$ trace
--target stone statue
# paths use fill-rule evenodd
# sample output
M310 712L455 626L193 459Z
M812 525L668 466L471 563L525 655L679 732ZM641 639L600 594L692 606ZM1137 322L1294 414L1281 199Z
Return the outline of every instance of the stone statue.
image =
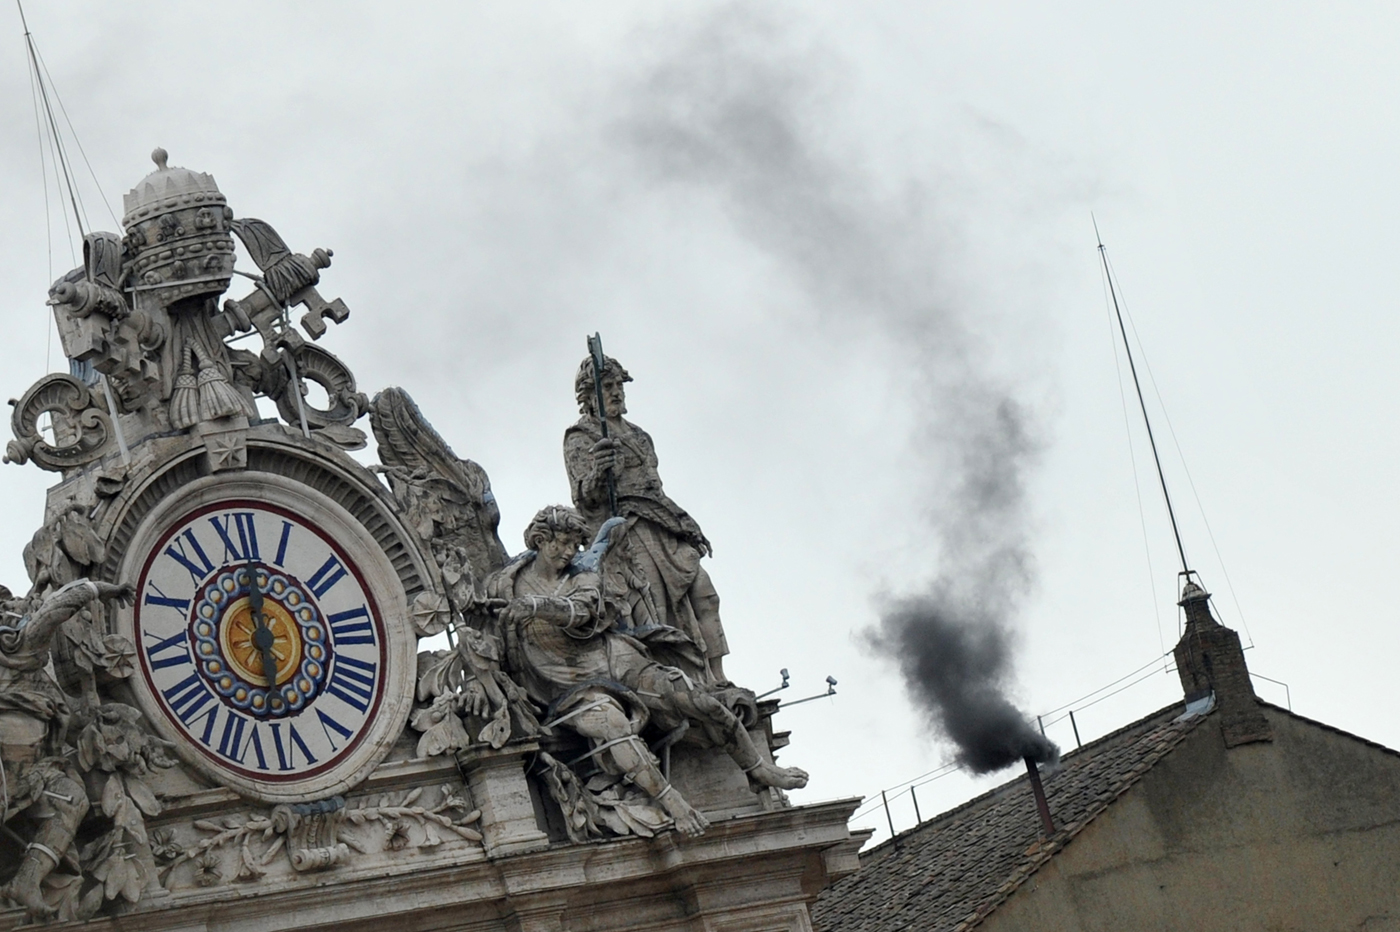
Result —
M457 457L402 388L387 388L376 395L368 408L384 474L400 508L439 566L451 611L466 614L487 575L504 565L506 553L497 533L499 511L485 471L475 462ZM436 633L431 626L423 633Z
M575 509L556 505L539 511L525 532L526 552L487 580L487 597L498 610L508 666L533 700L547 707L547 728L564 726L591 741L589 754L606 773L622 775L658 803L684 834L699 835L709 824L666 779L641 734L648 725L678 737L695 725L696 741L725 749L755 787L797 788L806 784L807 776L801 769L777 767L764 759L731 706L753 698L747 691L698 682L680 669L658 663L642 642L615 628L616 605L604 592L605 567L594 568L636 525L623 518L605 522L598 544L585 555L580 548L591 539L587 521Z
M666 625L684 632L700 650L705 662L698 674L707 682L726 683L721 661L728 648L719 614L719 597L700 560L712 550L698 523L663 492L653 440L643 429L622 418L626 411L624 383L632 379L615 359L605 358L601 384L609 437L603 437L597 406L592 357L583 360L574 382L581 418L564 433L564 456L574 503L594 533L610 516L608 482L611 474L618 514L628 522L619 556L611 562L609 585L624 587L628 594L621 607L626 624L635 629Z
M48 673L54 635L67 620L95 599L130 600L133 587L78 579L52 593L14 624L0 627L0 756L5 823L22 811L39 823L17 872L0 894L22 905L34 919L49 918L54 914L41 893L41 883L69 854L76 830L89 808L86 787L63 750L71 713L68 699ZM8 610L25 603L12 601L3 603Z
M48 301L74 372L47 374L16 402L15 439L7 446L6 462L33 462L51 471L76 468L175 428L203 438L211 472L246 466L245 432L259 420L256 395L272 399L283 419L304 434L349 450L364 446L364 434L350 426L366 411L368 398L356 390L353 374L336 356L309 342L289 323L290 306L305 305L300 327L314 342L327 332L327 320L343 323L350 313L342 300L325 301L316 290L321 271L331 264L331 250L315 248L310 256L293 253L269 224L253 218L236 218L211 175L171 165L164 149L152 152L157 168L124 196L123 236L97 231L84 237L84 264L53 283ZM235 235L242 241L262 274L249 276L257 286L246 298L218 303L234 276ZM231 347L227 341L244 334L261 336L261 352ZM307 397L309 381L324 389L329 405L317 408ZM37 427L45 419L55 427L50 437Z

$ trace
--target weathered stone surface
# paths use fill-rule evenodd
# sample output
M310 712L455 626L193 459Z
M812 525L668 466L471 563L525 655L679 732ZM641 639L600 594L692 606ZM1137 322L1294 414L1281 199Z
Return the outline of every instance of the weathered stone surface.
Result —
M777 706L723 680L718 601L698 561L710 544L661 490L649 437L623 420L620 381L606 385L616 445L589 442L568 458L580 503L596 512L599 475L612 471L623 504L594 527L570 507L546 509L526 533L528 551L511 561L496 531L500 515L484 468L454 453L401 388L366 399L346 364L316 342L349 318L347 305L316 290L331 250L295 254L267 222L235 216L211 176L171 166L157 149L157 168L126 197L125 235L89 234L83 264L57 281L49 297L73 373L46 376L17 402L7 459L60 473L25 559L32 586L24 598L0 597L18 623L0 627L0 794L7 833L0 835L0 882L14 909L0 912L0 930L31 920L88 920L87 928L216 929L808 930L807 905L829 880L851 869L858 842L844 827L855 801L794 809L780 791L806 782L803 771L776 766L771 718ZM236 235L261 271L247 296L216 305L232 279ZM345 453L367 442L356 422L368 412L383 466L371 471ZM417 651L418 639L447 631L448 649ZM657 576L661 559L680 558L683 573ZM260 418L256 400L271 401L279 417ZM307 400L308 383L326 391L321 407ZM304 305L299 333L286 312Z

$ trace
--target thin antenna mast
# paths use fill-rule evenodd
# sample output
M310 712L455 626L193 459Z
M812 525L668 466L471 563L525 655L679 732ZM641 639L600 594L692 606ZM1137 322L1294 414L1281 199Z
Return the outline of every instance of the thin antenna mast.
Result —
M39 55L36 44L27 23L21 0L16 0L33 77L48 125L52 157L56 163L55 176L61 172L78 229L80 243L85 242L87 237L84 214L72 175L72 167L62 140L62 134L50 100L51 81ZM120 409L105 373L96 373L96 379L101 384L123 464L130 464L131 457L120 419ZM70 120L69 131L91 173L99 194L112 214L111 208L100 186ZM58 102L67 120L67 114L55 88L52 95ZM41 134L40 145L41 167L43 159L43 143ZM85 377L91 385L92 373L89 369ZM49 206L46 193L45 202L46 217ZM49 358L46 352L45 367L49 366ZM45 187L47 182L45 169Z
M1125 327L1123 318L1106 254L1106 247L1098 230L1096 220L1091 214L1102 264L1112 300L1115 314L1127 357L1154 459L1155 464L1179 555L1182 568L1181 575L1189 577L1195 574L1189 567L1160 459L1155 439Z
M32 34L29 29L22 5L21 0L15 0L21 18L27 50L49 127L52 146L66 185L70 201L80 234L80 240L86 237L83 215L74 187L68 157L62 143L61 134L49 99L48 84L45 80Z

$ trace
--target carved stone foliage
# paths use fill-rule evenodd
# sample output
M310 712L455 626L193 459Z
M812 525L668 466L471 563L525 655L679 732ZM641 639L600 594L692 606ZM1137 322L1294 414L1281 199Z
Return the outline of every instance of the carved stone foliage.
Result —
M7 446L3 462L21 464L32 461L42 469L56 471L78 467L95 461L115 448L111 419L105 404L87 385L71 375L54 373L46 376L34 384L14 405L11 422L15 438ZM49 417L52 435L46 436L38 427L45 414Z
M70 505L38 530L23 551L24 562L35 593L46 593L88 575L90 570L105 559L106 547L89 520L86 508L80 505Z
M178 842L176 828L157 829L155 852L163 884L169 889L261 880L272 872L279 857L296 874L330 870L362 858L434 850L451 837L477 846L483 836L474 826L482 816L452 784L435 787L420 787L346 801L343 797L194 821L190 826L198 837L183 845Z
M674 825L674 820L660 805L643 791L618 775L599 773L586 779L546 752L540 752L536 769L550 797L560 809L569 839L577 843L610 836L636 835L649 838Z
M168 744L150 733L139 710L120 702L103 700L98 691L132 675L135 646L120 636L105 633L102 599L130 598L131 588L77 579L44 595L37 585L31 597L6 603L6 609L23 615L18 622L0 630L0 758L4 768L4 820L23 814L32 828L24 858L2 892L36 919L91 917L108 901L136 902L155 881L155 866L145 819L159 815L163 807L147 781L152 772L174 766ZM76 846L79 824L85 824L87 843ZM45 591L54 580L51 574L42 578ZM53 668L58 681L48 676L47 667ZM90 809L89 797L100 801Z
M537 707L503 667L501 638L489 632L465 625L456 628L458 642L451 650L419 653L417 698L420 705L411 718L411 726L421 734L417 748L418 757L433 756L469 749L474 744L500 749L512 738L532 737L548 732L537 719Z

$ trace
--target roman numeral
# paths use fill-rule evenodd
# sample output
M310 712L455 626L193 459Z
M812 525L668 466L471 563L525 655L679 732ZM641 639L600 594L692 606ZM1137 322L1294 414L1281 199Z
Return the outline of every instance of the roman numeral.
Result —
M261 559L255 529L253 512L236 512L220 516L212 516L208 519L224 545L223 563L236 562L246 562ZM236 532L237 541L233 540Z
M149 605L174 608L183 613L188 612L190 600L167 597L162 590L152 581L148 583L149 589L155 591L155 596L149 590L144 596L144 604Z
M341 735L342 739L349 740L354 733L318 707L316 713L333 752L339 749L331 734L332 730Z
M284 747L281 731L281 723L273 723L269 726L272 731L280 770L290 770L296 768L295 751L299 748L309 766L317 761L292 723L288 723L288 740Z
M199 711L214 698L197 673L192 672L187 678L162 692L171 708L185 725L189 725ZM207 729L212 729L212 721Z
M256 722L251 721L229 710L224 726L218 749L218 753L239 764L243 764L251 747L255 753L259 770L268 769ZM247 735L245 739L245 728Z
M144 632L146 637L156 638L156 643L146 645L147 655L153 670L191 662L187 646L187 632L183 630L167 638L161 639L149 632ZM156 655L167 650L176 651L170 656L157 659Z
M326 561L306 583L318 598L323 598L328 591L341 579L347 575L347 571L336 555L332 554Z
M165 553L184 566L190 573L196 585L200 584L215 568L191 530L187 529L180 536L187 540L195 556L201 562L198 566L185 551L185 548L178 536L167 549Z
M292 526L291 522L284 520L274 563L280 567L285 567L285 558Z
M376 668L374 664L358 660L342 654L336 657L330 681L325 689L328 693L337 697L362 713L366 712L373 695Z
M328 617L334 643L337 647L358 644L374 644L373 627L366 607L362 605L359 608L333 614Z

